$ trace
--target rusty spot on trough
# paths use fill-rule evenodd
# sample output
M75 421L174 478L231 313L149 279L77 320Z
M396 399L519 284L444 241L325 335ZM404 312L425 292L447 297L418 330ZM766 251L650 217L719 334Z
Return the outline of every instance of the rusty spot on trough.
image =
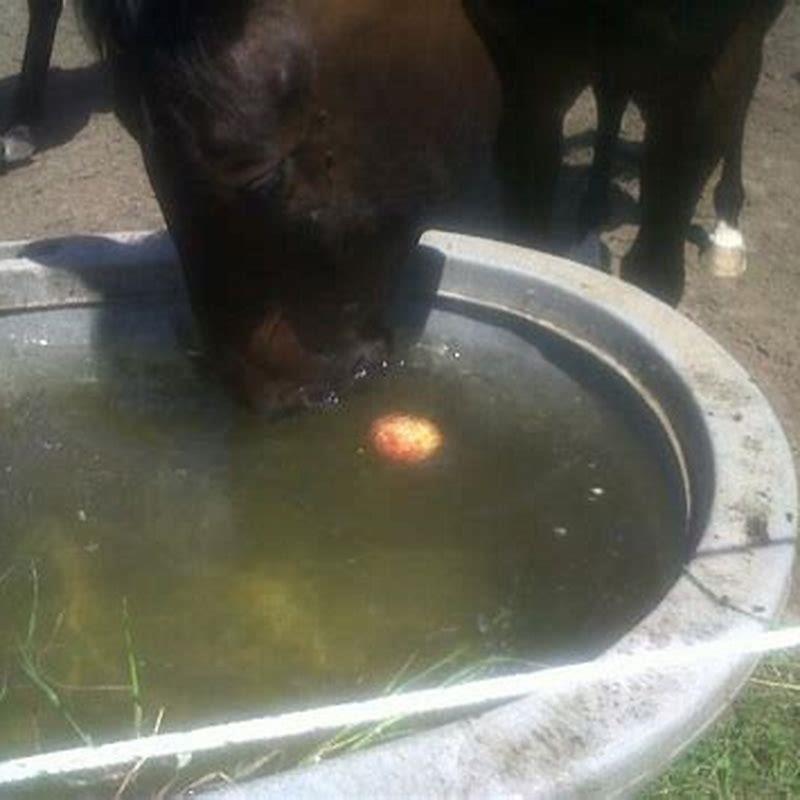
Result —
M756 514L748 517L746 525L746 532L748 540L754 544L767 544L770 540L766 516L762 514Z

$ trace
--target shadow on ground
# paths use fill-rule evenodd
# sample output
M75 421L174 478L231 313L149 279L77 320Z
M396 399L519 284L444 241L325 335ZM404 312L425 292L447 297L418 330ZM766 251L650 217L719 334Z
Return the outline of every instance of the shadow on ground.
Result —
M66 144L85 128L94 114L110 112L112 107L110 81L106 69L99 63L73 69L51 68L45 99L44 119L36 132L37 151L43 151ZM10 116L19 76L12 76L0 80L0 130L6 129Z

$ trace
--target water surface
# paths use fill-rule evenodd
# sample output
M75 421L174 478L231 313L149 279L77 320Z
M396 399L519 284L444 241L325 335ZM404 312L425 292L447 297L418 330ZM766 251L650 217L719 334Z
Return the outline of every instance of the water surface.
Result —
M138 726L149 730L162 708L164 730L381 693L409 659L417 671L458 651L475 660L503 654L548 664L591 654L614 640L656 603L677 574L683 553L683 507L668 454L652 422L626 390L576 355L545 341L537 348L514 332L442 312L432 321L430 337L379 379L364 382L337 406L270 423L240 414L179 349L164 309L116 307L106 311L52 312L0 319L0 358L5 374L0 400L0 756L7 757L80 743L78 730L99 740L131 736ZM366 435L376 416L395 411L425 415L441 427L446 444L431 462L408 467L383 462L370 449ZM64 708L59 711L39 681L55 692Z

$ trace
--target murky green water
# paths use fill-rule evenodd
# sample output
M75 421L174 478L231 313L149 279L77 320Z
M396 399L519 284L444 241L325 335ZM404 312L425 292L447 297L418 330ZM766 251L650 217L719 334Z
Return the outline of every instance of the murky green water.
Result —
M0 320L0 358L7 368L0 408L0 758L80 743L75 726L98 740L132 735L138 714L131 690L131 658L136 663L143 728L150 730L161 708L164 730L379 693L413 654L416 670L466 647L473 659L505 653L547 663L594 652L617 637L656 603L677 573L683 552L682 504L653 427L623 392L577 358L565 372L509 331L483 348L446 339L411 353L406 364L360 387L338 407L268 424L242 416L161 339L157 310L126 311L122 322L73 311L88 334L61 335L52 315L34 314L21 321ZM403 467L382 462L370 450L365 437L372 419L391 410L422 414L439 424L447 441L440 455L423 466ZM55 693L76 723L73 727L36 678ZM476 342L482 323L469 322Z

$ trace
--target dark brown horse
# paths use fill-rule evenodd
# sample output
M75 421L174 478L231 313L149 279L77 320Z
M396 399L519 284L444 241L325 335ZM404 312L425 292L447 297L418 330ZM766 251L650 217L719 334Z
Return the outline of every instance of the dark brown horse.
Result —
M496 172L503 191L506 227L496 232L524 241L546 244L560 159L563 116L582 88L592 85L599 100L600 119L596 157L581 217L588 228L602 222L620 116L630 98L640 106L647 124L641 186L642 225L624 265L624 275L669 300L679 297L683 284L683 244L698 195L715 164L724 158L725 170L716 194L719 218L735 228L742 203L741 146L746 114L760 69L763 37L785 0L435 0L227 0L80 0L79 6L114 75L117 113L141 146L146 166L182 259L194 309L212 349L234 387L251 403L293 404L359 366L381 358L386 341L383 313L396 274L424 226L446 217L464 225L457 202L477 173ZM17 114L23 129L34 122L61 0L31 0L31 28Z
M629 99L638 104L647 125L641 171L641 223L637 239L623 263L623 276L673 303L679 299L684 284L683 248L694 209L707 179L720 160L724 161L723 175L714 195L720 233L726 233L724 244L742 246L737 223L744 199L741 172L742 146L746 117L760 72L764 36L784 5L784 0L472 0L464 2L493 55L503 81L505 102L500 144L501 164L518 216L527 217L530 229L546 239L561 156L563 117L581 90L591 84L597 99L599 121L594 163L580 217L585 230L602 224L607 208L612 159L622 115Z

